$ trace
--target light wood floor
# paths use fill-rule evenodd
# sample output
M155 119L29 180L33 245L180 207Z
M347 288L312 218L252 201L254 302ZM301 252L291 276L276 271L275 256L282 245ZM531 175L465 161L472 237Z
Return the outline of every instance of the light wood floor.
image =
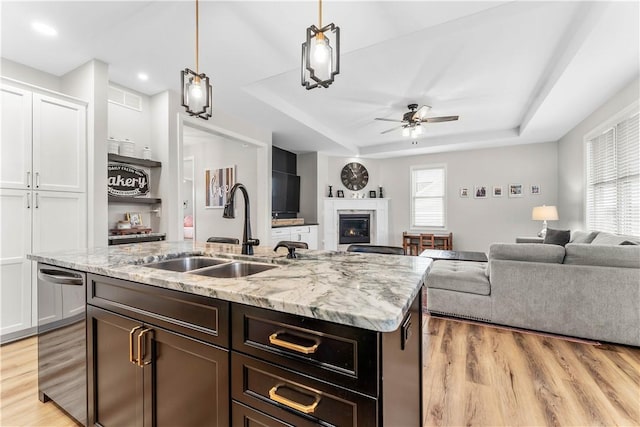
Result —
M640 348L608 345L596 346L449 320L424 316L424 336L425 426L439 425L448 426L476 425L481 426L515 425L530 426L560 426L617 425L640 426ZM51 402L43 404L37 399L37 354L35 337L0 347L0 426L77 426Z

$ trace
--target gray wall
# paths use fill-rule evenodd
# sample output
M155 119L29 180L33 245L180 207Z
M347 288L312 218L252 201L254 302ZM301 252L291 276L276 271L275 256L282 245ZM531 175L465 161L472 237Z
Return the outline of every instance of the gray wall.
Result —
M595 111L559 140L558 147L558 161L559 165L558 176L559 215L560 219L559 223L562 227L570 229L585 229L584 205L585 207L584 193L585 171L584 136L620 111L640 99L640 80L636 78L623 89Z
M195 240L204 241L209 237L234 237L242 240L244 215L244 202L241 194L236 194L236 219L222 219L223 208L205 208L205 169L211 169L228 167L234 165L236 166L236 182L241 182L247 187L251 203L251 221L252 225L257 223L257 193L258 183L257 150L256 146L244 144L220 136L202 133L207 140L202 142L200 137L197 143L193 144L185 136L183 151L184 158L194 156L194 185L195 191L194 210Z
M330 157L328 163L328 184L337 184L341 188L339 173L348 161L359 161L366 165L370 174L369 184L365 189L367 193L382 183L384 196L390 198L390 244L401 245L402 231L410 231L410 167L431 164L445 164L447 169L447 231L453 232L455 250L487 251L492 242L513 242L517 236L534 236L542 226L539 222L530 220L533 206L557 204L557 142L525 145L379 160ZM493 198L490 192L486 199L474 199L473 187L477 185L486 185L489 191L493 186L502 185L504 194L501 198ZM508 198L507 186L514 183L524 184L524 198ZM459 187L468 187L471 193L469 198L459 198ZM541 195L531 195L530 187L533 183L541 187ZM350 192L346 192L344 196L349 197ZM557 224L550 223L551 228Z
M317 195L318 173L318 153L312 153L297 154L297 173L300 177L300 210L298 217L304 218L306 223L317 222L318 216L318 200Z

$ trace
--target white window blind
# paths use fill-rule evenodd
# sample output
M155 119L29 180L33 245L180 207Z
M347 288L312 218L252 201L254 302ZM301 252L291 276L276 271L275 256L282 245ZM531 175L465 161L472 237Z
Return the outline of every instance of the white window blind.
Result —
M411 172L411 224L412 228L445 228L445 208L446 204L445 193L445 176L446 172L444 166L425 166L423 167L412 167Z
M622 120L601 134L588 140L586 154L587 189L586 200L586 220L588 229L636 236L640 236L640 161L639 116L637 112L632 116Z

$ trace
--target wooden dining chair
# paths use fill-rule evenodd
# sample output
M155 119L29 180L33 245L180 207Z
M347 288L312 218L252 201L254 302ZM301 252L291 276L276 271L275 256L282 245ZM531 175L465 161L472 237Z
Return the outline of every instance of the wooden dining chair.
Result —
M419 235L411 234L403 231L403 242L402 246L406 255L419 255L420 251L420 239Z
M419 251L421 252L425 250L426 249L435 249L435 238L434 234L426 233L421 233L420 236L420 247Z

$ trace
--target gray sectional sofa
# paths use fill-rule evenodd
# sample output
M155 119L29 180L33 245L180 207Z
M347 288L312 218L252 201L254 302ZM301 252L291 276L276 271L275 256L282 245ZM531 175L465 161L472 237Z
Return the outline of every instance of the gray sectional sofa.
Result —
M610 234L577 232L566 246L530 243L520 244L491 244L487 263L452 261L435 261L427 279L427 310L433 313L466 318L539 331L609 342L640 346L640 247L637 238Z

